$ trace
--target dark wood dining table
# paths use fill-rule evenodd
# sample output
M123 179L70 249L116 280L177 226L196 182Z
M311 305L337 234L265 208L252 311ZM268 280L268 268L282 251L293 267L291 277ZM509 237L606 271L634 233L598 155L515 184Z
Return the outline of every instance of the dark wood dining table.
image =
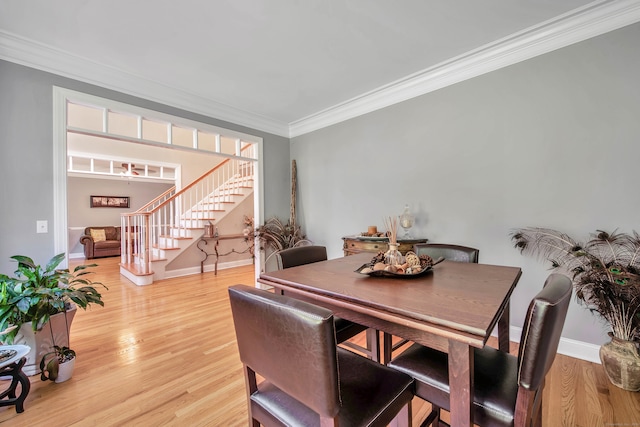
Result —
M307 300L330 309L338 316L444 352L449 353L449 375L451 394L451 422L453 426L473 426L472 404L473 400L473 347L482 348L497 326L499 349L509 351L509 299L521 275L521 268L515 267L445 261L433 267L432 271L415 277L374 277L355 272L359 267L371 260L371 254L364 253L261 274L257 282L283 291L288 295Z

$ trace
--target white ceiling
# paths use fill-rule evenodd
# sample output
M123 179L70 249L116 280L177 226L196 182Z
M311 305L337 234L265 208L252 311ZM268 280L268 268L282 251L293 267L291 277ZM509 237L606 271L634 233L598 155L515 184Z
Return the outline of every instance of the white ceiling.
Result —
M133 1L129 0L0 0L0 54L1 58L185 108L285 136L298 134L468 78L639 20L639 0L488 0L476 1L426 0L180 0ZM463 64L466 74L455 68Z

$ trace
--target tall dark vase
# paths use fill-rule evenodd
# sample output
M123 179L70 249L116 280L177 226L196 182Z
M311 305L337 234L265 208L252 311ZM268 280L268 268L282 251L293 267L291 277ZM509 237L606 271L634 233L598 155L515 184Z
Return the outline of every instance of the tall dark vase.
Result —
M613 384L625 390L634 391L640 391L640 356L637 344L633 342L618 339L610 332L611 342L602 345L599 352L601 361L607 376Z

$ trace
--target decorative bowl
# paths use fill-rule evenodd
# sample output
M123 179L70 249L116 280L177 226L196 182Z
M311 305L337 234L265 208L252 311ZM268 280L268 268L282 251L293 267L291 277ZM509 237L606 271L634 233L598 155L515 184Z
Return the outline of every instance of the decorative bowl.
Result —
M374 270L366 272L362 272L366 268L371 268L371 263L364 264L355 271L357 273L373 277L379 277L402 278L411 278L421 276L428 272L432 270L434 266L445 260L442 257L435 261L434 261L432 265L428 266L417 272L408 274L404 273L398 273L382 270Z

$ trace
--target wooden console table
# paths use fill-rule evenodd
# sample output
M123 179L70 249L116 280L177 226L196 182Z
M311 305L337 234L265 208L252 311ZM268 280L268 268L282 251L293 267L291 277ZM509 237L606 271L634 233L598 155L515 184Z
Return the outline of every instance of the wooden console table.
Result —
M344 255L346 256L364 252L368 252L377 253L381 251L385 253L388 249L388 238L384 237L377 238L358 236L347 236L342 238L344 242L343 247ZM398 239L399 246L398 249L403 255L408 251L413 250L413 245L417 243L426 243L429 239L419 238L414 239Z
M254 252L254 239L250 236L246 236L243 234L234 234L232 235L222 235L209 237L205 236L201 237L197 244L198 249L203 252L204 256L201 262L201 273L204 273L204 264L209 256L215 256L215 263L214 272L217 276L217 270L219 257L226 256L234 253L239 254L250 253L253 259L255 257ZM232 240L235 239L244 239L247 246L244 250L238 251L234 249L225 253L219 253L218 248L220 240ZM214 252L207 252L205 247L209 244L209 240L214 242L213 246Z

